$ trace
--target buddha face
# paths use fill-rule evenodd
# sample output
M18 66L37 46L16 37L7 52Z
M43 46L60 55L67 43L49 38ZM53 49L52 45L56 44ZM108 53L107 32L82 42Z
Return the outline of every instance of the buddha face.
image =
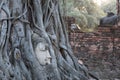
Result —
M36 56L38 59L41 65L46 65L51 63L51 57L49 52L47 48L46 50L46 45L44 43L40 42L41 43L38 43L35 49L35 52Z

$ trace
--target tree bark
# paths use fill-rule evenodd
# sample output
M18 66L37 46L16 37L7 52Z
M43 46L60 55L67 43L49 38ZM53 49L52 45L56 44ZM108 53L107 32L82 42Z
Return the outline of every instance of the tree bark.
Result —
M60 13L59 5L59 1L57 0L0 0L0 80L88 80L88 71L84 66L83 64L79 64L76 57L74 57L71 47L69 43L68 37L65 26ZM40 55L43 53L45 55ZM49 57L46 55L50 55Z

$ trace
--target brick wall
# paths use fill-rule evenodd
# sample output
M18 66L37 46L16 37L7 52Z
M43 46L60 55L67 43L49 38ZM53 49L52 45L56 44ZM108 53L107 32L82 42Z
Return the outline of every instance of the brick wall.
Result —
M98 27L98 28L95 32L91 32L87 33L86 32L82 32L76 29L73 33L73 31L69 33L70 43L76 56L84 61L84 60L89 58L90 60L90 58L93 59L97 59L97 60L101 59L105 60L109 60L113 59L114 61L114 58L119 59L120 57L120 27L116 28L117 27Z
M91 32L87 33L88 32L83 32L77 29L76 28L73 33L73 30L70 30L70 25L75 22L75 20L71 18L71 22L69 18L67 19L66 17L66 23L68 27L67 28L69 33L70 43L73 49L75 56L79 59L83 61L84 65L86 65L90 71L98 72L98 76L103 78L103 75L105 79L113 78L117 78L120 79L120 48L120 26L118 27L112 26L114 27L98 27L95 32ZM111 73L114 72L116 73ZM108 76L109 75L111 76Z

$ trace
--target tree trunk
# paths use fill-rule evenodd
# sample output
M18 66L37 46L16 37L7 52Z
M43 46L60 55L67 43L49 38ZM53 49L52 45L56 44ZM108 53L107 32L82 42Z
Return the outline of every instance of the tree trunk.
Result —
M88 72L86 68L82 65L77 62L77 58L74 57L73 53L68 40L68 37L65 26L60 13L59 2L58 0L0 0L0 80L88 80Z

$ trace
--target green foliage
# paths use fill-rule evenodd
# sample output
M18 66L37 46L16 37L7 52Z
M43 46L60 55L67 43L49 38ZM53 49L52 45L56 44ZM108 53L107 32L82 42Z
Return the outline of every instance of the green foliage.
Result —
M82 29L84 30L92 28L92 29L98 26L99 24L99 19L105 15L102 9L97 5L92 1L94 0L64 0L66 9L65 12L66 10L66 15L65 16L75 17L76 21L76 25L77 23L81 28Z
M105 4L104 3L101 7L104 11L105 12L110 12L117 13L117 11L116 7L117 9L116 4L116 0L109 0L109 2Z

